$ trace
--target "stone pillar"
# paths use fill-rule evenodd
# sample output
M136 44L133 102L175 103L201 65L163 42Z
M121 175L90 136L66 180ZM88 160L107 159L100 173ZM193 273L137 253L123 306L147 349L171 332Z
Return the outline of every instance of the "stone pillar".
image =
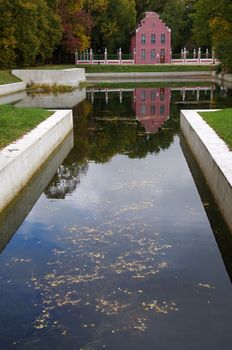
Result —
M91 47L90 49L90 62L92 65L93 61L93 52Z
M108 89L106 89L105 92L105 101L107 105L108 103Z
M186 62L186 58L187 54L186 48L184 48L183 54L184 64Z
M105 64L107 64L107 48L105 48L104 55Z
M201 48L199 48L198 53L198 63L202 62L201 61Z
M75 64L78 64L78 51L76 49L75 54Z
M121 65L122 57L122 52L120 47L119 49L119 62Z
M213 99L213 95L214 91L213 90L213 86L211 86L211 95L210 93L211 102Z
M91 89L91 101L93 105L94 102L94 89Z
M133 53L134 65L136 62L136 48L134 48Z
M193 55L193 59L196 59L196 49L194 47Z
M198 85L197 90L197 101L201 100L200 99L200 88Z
M184 87L182 93L183 91L182 99L183 97L183 103L185 101L186 93L185 89Z
M185 50L181 49L181 58L183 61L184 57L184 51Z

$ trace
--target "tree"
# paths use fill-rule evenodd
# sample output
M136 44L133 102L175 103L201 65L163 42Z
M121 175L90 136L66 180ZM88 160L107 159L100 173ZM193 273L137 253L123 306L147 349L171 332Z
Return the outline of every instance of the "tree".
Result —
M57 46L61 39L62 31L61 23L60 18L56 12L54 12L52 8L48 7L44 1L38 1L37 4L37 19L38 23L37 27L40 40L39 49L38 53L36 57L36 63L44 63L48 58L52 57L53 52L55 47Z
M232 4L231 0L198 0L195 4L195 12L193 16L194 27L193 28L194 37L196 41L199 45L208 46L213 46L215 49L218 56L221 60L223 65L226 70L232 71L232 48L231 50L232 42Z
M163 11L167 0L136 0L136 5L137 17L139 21L143 16L143 13L146 11L153 11L159 13L157 14L161 14Z
M109 0L108 5L108 9L107 18L101 29L101 31L105 45L111 52L116 51L120 46L124 51L128 51L129 49L130 36L135 28L136 23L136 19L135 0Z
M0 27L0 67L8 67L14 64L15 58L15 50L14 52L16 42L15 35L15 28L12 24L13 18L12 10L11 12L10 0L0 0L0 13L5 15L1 16Z
M12 66L26 66L34 64L38 62L42 63L52 55L54 48L60 40L61 34L60 19L47 4L46 0L14 0L14 2L8 0L0 2L0 9L3 14L0 26L1 30L0 39L0 65L9 67Z
M136 17L135 0L98 0L93 2L89 0L85 0L85 8L91 15L94 20L94 26L92 34L92 42L94 51L102 50L106 47L109 52L114 52L120 47L125 51L129 51L129 46L130 36L135 27L136 23Z
M61 47L67 52L73 52L77 49L81 51L85 50L90 47L90 35L91 31L92 23L90 16L83 9L83 0L59 0L59 14L61 18L63 30L63 34L61 43Z
M167 0L162 14L161 17L170 28L171 28L172 32L172 48L175 50L179 50L184 47L183 36L186 24L185 19L185 5L183 1L181 0Z

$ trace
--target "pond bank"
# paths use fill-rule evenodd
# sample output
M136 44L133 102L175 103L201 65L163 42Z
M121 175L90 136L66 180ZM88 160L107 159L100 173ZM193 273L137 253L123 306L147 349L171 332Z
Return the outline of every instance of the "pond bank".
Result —
M62 111L57 111L49 118L40 124L29 133L19 140L9 145L0 151L0 180L1 186L0 209L1 212L25 185L33 175L42 165L50 155L58 146L72 129L73 127L72 111L68 110L64 110Z
M0 85L0 96L2 95L6 95L22 91L26 90L26 83L24 82L18 82L14 83L11 83Z
M78 87L80 82L85 82L85 69L81 68L72 68L74 69L52 70L32 70L34 69L28 70L24 69L16 70L12 70L12 74L21 79L27 84L30 85L34 84L61 85L74 87Z
M171 81L178 81L183 82L187 80L198 81L211 81L214 75L212 71L195 71L197 72L191 71L193 72L140 72L118 73L113 72L111 73L86 73L86 77L87 83L102 82L110 82L117 81L124 82L149 81L155 81L159 82L160 81L164 82Z
M232 207L231 205L232 201L232 154L226 145L208 125L202 118L196 110L181 110L181 129L190 148L204 174L224 218L231 231L232 231Z

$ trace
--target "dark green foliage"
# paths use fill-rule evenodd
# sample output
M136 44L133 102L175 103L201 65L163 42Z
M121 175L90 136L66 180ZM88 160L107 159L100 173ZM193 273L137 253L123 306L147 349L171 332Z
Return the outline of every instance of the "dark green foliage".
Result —
M209 46L213 46L216 51L217 56L221 59L223 69L226 71L232 72L232 8L232 4L231 0L197 0L194 6L195 10L193 17L193 24L194 22L193 30L194 38L199 45Z
M16 42L15 35L14 36L15 31L15 27L12 25L13 19L13 15L11 10L10 1L6 0L0 0L0 10L1 16L0 25L0 67L10 67L12 62L14 62L15 58L15 54L14 50Z
M158 13L159 14L163 13L167 0L135 0L136 4L137 18L140 19L142 18L144 12L147 11L153 11Z
M45 0L14 0L14 2L7 0L0 1L0 11L5 15L1 17L0 26L0 66L5 67L26 66L38 63L38 62L42 63L52 55L54 48L58 43L61 37L61 30L60 19L47 4Z
M171 0L167 0L164 10L161 16L161 17L165 22L172 30L172 48L174 51L183 49L183 34L185 27L186 23L185 22L185 5L183 1L181 0L177 0L175 1Z
M92 43L92 47L95 52L103 52L106 47L110 53L114 53L121 47L125 52L129 52L130 35L134 31L136 24L136 17L135 0L99 0L95 1L89 0L85 0L85 8L91 15L93 19Z
M106 47L109 54L116 54L117 49L122 48L123 53L129 53L130 47L130 37L134 30L138 21L142 18L145 11L156 11L172 30L172 48L175 53L186 47L189 52L195 47L200 46L204 50L213 46L217 55L221 59L223 70L232 71L232 0L103 0L0 0L0 11L2 15L0 23L0 67L18 67L46 63L55 54L55 62L62 62L62 57L74 53L76 49L82 51L92 47L95 54L102 53Z

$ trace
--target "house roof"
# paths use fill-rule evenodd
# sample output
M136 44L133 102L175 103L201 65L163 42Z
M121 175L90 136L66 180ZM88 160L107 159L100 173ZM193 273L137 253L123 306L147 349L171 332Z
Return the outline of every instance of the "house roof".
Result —
M135 30L136 32L139 31L139 30L147 18L153 17L154 18L159 18L161 22L163 22L165 26L166 26L169 31L171 31L171 29L165 24L157 13L152 11L146 11L144 14L144 16L142 20L141 20L137 26L136 30Z

